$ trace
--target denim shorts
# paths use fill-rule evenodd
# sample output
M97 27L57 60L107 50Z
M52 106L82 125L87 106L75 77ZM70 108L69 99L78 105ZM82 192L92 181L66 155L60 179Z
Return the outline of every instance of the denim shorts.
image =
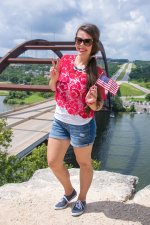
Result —
M94 143L94 142L96 135L96 125L95 118L92 118L90 122L84 125L76 125L68 124L56 119L54 119L52 126L52 128L49 134L49 137L53 138L66 140L70 140L70 144L74 147L84 147Z

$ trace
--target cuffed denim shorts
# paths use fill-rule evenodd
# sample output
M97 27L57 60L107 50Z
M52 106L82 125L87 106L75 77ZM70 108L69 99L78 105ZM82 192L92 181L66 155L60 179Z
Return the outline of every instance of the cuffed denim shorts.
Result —
M66 140L70 140L70 144L74 147L84 147L94 143L94 142L96 135L96 123L94 117L90 122L84 125L76 125L68 124L56 119L54 119L52 126L52 128L49 134L49 137L53 138Z

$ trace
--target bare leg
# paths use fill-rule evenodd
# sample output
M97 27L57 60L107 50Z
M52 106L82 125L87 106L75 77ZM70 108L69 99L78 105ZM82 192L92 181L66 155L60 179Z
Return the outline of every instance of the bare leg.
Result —
M70 179L70 176L68 171L64 164L64 157L69 146L70 142L69 140L63 140L51 138L49 138L48 143L47 158L49 167L51 168L53 172L64 188L65 193L66 195L70 195L72 193L73 189Z
M93 175L93 170L92 166L91 157L92 145L90 145L85 147L79 148L74 148L75 156L76 154L76 159L80 167L80 191L78 199L82 201L84 201L86 200L86 196L92 181Z

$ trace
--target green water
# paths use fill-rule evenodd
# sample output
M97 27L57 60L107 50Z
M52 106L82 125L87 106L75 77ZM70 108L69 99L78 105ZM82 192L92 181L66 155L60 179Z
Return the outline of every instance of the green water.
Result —
M114 118L111 118L109 112L96 112L97 134L93 148L92 154L92 158L101 161L101 170L103 170L120 173L128 175L133 175L139 177L139 182L136 187L136 191L137 190L141 189L150 184L150 137L149 133L150 123L150 114L142 114L122 113L116 114ZM65 161L72 164L76 167L78 167L77 162L76 164L75 156L73 152L72 147L70 147L65 157Z
M141 189L146 186L150 184L150 137L149 133L150 127L150 114L139 114L121 113L117 114L114 118L110 118L110 114L101 112L96 114L97 128L97 136L94 144L93 151L93 158L100 160L102 164L100 169L104 170L122 173L125 174L134 175L139 177L139 182L136 189Z

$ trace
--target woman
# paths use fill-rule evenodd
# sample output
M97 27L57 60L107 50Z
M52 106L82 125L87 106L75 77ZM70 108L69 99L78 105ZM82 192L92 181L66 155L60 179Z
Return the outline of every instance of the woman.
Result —
M103 71L101 68L97 67L95 55L100 50L99 41L99 37L100 33L98 27L92 24L86 24L79 27L76 33L75 41L75 45L78 55L66 55L62 57L60 61L56 63L52 62L52 66L50 70L50 75L51 79L49 84L52 91L55 91L56 107L52 129L49 135L47 156L48 160L48 164L51 169L64 188L64 197L55 205L55 209L62 209L66 208L71 200L76 197L77 193L71 184L69 172L64 165L64 157L69 146L71 144L73 147L76 159L80 167L80 191L76 202L72 210L72 216L78 216L82 214L86 207L86 196L92 181L93 171L91 161L91 153L96 134L96 126L94 116L94 112L100 110L103 105L103 100L105 97L105 93L103 88L98 88L95 84L97 79Z

